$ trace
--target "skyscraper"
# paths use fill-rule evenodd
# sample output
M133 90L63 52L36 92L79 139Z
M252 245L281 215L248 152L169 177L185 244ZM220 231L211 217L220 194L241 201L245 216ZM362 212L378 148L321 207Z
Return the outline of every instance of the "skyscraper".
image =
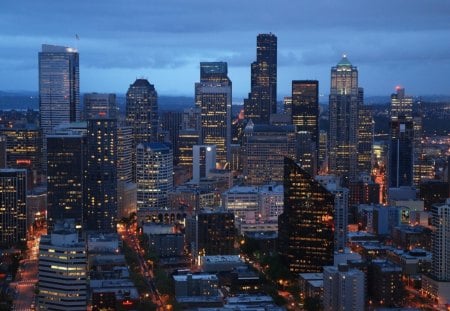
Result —
M329 117L330 121L329 140L330 147L329 154L329 172L342 178L342 183L345 187L350 180L356 180L358 167L357 163L358 159L358 109L361 104L362 97L358 85L358 71L356 67L351 64L345 54L340 62L331 69L331 86L329 100Z
M405 95L405 89L399 86L396 87L396 93L391 94L391 101L390 114L391 118L396 117L403 116L409 119L413 119L413 97Z
M199 254L206 255L231 255L235 253L234 248L235 231L234 218L234 213L227 211L204 211L197 214L195 223L196 227L196 238L195 243L197 247Z
M273 34L259 34L257 37L257 60L251 64L251 91L248 96L248 98L244 100L244 105L245 117L252 120L255 123L264 123L268 124L270 120L270 115L276 113L277 99L277 37Z
M404 116L397 117L393 117L390 122L390 134L389 157L389 187L393 187L397 188L403 186L412 186L413 180L413 140L414 136L413 131L413 121Z
M133 181L135 181L135 154L136 146L140 143L157 142L158 116L157 94L154 85L150 84L148 80L144 79L137 79L129 88L126 95L126 122L128 126L132 127L133 137L132 153L133 175Z
M63 123L73 122L79 119L79 105L80 101L79 80L79 55L76 49L67 47L42 44L42 52L39 52L39 98L40 120L40 126L42 130L44 142L44 149L46 151L45 138L54 128L54 127Z
M358 114L359 114L358 121L358 169L359 173L363 173L367 175L371 174L372 156L372 151L374 132L374 123L372 115L372 111L367 107L360 104ZM362 93L361 96L361 102L362 104Z
M136 171L137 193L137 213L139 220L144 220L149 216L151 212L160 209L168 208L168 194L173 188L173 155L171 146L163 143L141 143L137 146L136 157Z
M193 145L193 164L192 162L193 169L193 177L192 182L199 183L202 178L207 178L211 170L215 169L216 161L216 145Z
M79 240L78 235L74 229L72 223L72 227L67 225L64 227L59 226L49 235L42 236L39 245L39 266L38 287L39 291L38 298L38 310L73 311L84 311L87 307L87 261L86 246L84 241Z
M230 158L231 130L231 115L232 93L232 83L227 74L227 63L223 62L202 62L200 65L200 82L195 84L195 96L196 104L201 110L201 138L202 144L209 145L216 145L217 155L217 161L220 167L224 167Z
M83 95L84 107L84 120L108 117L113 119L117 117L117 111L116 96L115 94L93 93L87 93Z
M47 136L47 219L50 230L56 221L68 218L74 219L77 226L82 224L84 201L84 179L86 155L86 139L85 135L68 132L64 133L52 134Z
M334 211L334 196L310 175L301 168L296 162L289 158L285 158L284 173L284 212L278 217L279 237L278 241L280 255L292 273L318 272L322 271L322 267L333 264L334 240L334 223L333 219Z
M0 169L0 248L8 248L17 244L26 242L27 222L27 174L25 169Z
M298 135L298 147L297 160L301 162L302 166L312 175L316 175L318 160L319 134L319 108L318 93L319 85L318 81L302 80L292 81L292 104L291 113L292 123L296 128Z
M84 229L105 232L115 232L116 228L117 212L117 120L115 119L103 118L105 119L89 119L87 125L87 155L86 168L85 191L86 200L84 216Z

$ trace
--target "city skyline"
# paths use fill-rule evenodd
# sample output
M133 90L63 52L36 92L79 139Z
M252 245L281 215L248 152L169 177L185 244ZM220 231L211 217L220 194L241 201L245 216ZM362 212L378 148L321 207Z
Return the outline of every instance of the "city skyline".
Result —
M196 82L199 65L201 61L226 61L229 66L230 79L234 82L234 97L243 99L250 90L250 67L256 56L254 48L256 34L273 32L278 38L278 100L289 94L291 80L310 79L320 80L320 93L326 95L329 89L328 68L335 64L343 53L347 53L351 62L359 67L361 84L365 87L367 95L389 95L397 84L405 86L412 95L450 94L445 82L446 73L450 71L450 45L447 40L450 30L449 3L434 0L432 5L417 1L410 1L406 7L385 1L361 4L352 0L342 3L324 1L297 7L290 2L264 3L260 6L232 1L206 6L204 1L157 3L151 6L138 1L128 4L118 2L76 3L63 3L55 5L36 4L29 1L19 4L5 3L0 14L2 27L0 57L2 68L0 83L2 90L37 90L37 71L36 54L43 43L76 47L80 54L80 80L82 92L105 92L124 93L130 82L139 77L147 77L163 95L192 95L192 84ZM100 19L98 12L104 12Z

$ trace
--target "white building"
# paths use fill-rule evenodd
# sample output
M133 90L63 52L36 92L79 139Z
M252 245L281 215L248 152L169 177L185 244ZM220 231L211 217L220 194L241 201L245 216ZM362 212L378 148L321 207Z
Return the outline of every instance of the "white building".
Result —
M55 229L51 235L42 236L39 247L39 279L38 310L86 311L87 307L87 264L86 245L83 241L79 241L77 232L67 227L60 228L55 226Z
M324 292L323 297L323 305L325 311L346 311L353 310L355 311L364 310L365 304L365 295L364 291L365 287L365 277L363 272L357 269L349 269L347 265L339 265L338 267L334 266L328 266L324 267L323 278L323 288Z
M201 179L210 177L209 176L212 169L213 171L216 167L216 145L193 145L193 177L192 181L195 183L199 183Z

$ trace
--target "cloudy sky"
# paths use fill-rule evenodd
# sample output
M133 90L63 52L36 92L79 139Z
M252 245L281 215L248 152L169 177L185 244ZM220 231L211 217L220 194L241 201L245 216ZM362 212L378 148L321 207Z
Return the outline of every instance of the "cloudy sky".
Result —
M193 95L195 82L199 79L199 61L227 61L235 98L244 97L250 88L250 64L256 58L256 37L258 33L275 33L278 38L278 94L280 98L290 93L290 84L293 79L319 79L321 93L329 94L330 68L340 60L342 53L346 53L350 61L359 68L360 86L364 87L366 95L389 95L397 84L404 86L411 95L450 94L450 1L446 0L317 0L313 1L299 0L84 0L34 0L8 1L0 2L0 90L38 90L37 55L42 43L77 47L80 53L81 92L110 92L123 93L136 78L144 77L154 84L160 95ZM80 40L74 39L77 33Z

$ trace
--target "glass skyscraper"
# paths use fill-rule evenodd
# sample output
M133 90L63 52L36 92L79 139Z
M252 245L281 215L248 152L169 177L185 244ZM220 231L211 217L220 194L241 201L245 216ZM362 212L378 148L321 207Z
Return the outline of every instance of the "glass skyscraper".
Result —
M275 114L277 105L277 37L273 34L259 34L257 37L257 60L251 64L251 91L248 96L248 98L244 100L244 111L246 119L250 119L255 123L269 123L271 114Z
M321 272L324 266L333 265L334 239L334 195L325 188L295 162L291 159L285 157L284 168L284 212L278 217L279 237L279 254L292 273L300 273Z
M46 147L45 137L57 126L63 123L73 122L79 119L79 105L80 101L79 80L79 55L76 49L68 47L48 45L44 44L40 53L39 51L39 95L40 125L43 133L44 143L44 151Z
M220 167L224 167L230 158L231 130L231 115L232 93L232 83L227 74L227 63L223 62L202 62L200 65L200 82L195 84L195 96L196 104L201 110L201 140L203 145L216 145L217 155L217 161Z

